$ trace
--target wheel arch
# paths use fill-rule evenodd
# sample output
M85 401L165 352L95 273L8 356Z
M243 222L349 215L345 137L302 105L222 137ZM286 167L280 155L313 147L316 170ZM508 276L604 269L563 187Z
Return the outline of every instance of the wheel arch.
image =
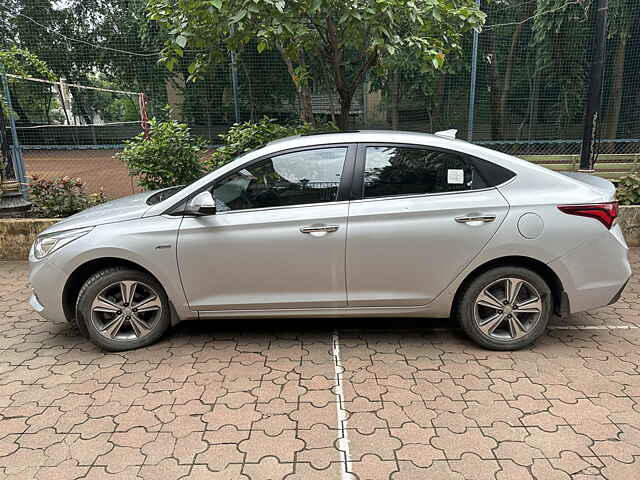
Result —
M150 275L155 279L158 280L157 276L141 265L132 261L117 257L103 257L90 260L78 266L68 277L63 289L62 298L62 305L65 316L69 319L76 319L76 302L79 293L82 286L91 275L100 270L110 267L125 267L141 271Z
M535 272L543 278L548 284L552 294L554 313L562 317L566 316L569 312L569 300L561 281L555 271L546 264L533 258L524 256L506 256L493 259L477 267L471 272L466 277L457 288L453 301L452 308L452 316L455 314L461 295L471 281L481 274L494 268L505 266L515 266L527 268Z

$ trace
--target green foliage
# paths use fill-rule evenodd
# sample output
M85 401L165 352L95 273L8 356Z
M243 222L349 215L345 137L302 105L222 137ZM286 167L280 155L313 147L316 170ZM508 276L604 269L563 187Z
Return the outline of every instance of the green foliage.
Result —
M264 117L258 122L248 122L233 125L226 134L220 135L224 145L216 150L211 156L209 168L213 170L224 165L243 153L262 147L272 141L290 136L314 133L337 131L337 127L330 123L317 128L309 124L289 125L278 124L274 119Z
M196 52L188 68L191 80L198 79L212 62L212 49L217 51L218 58L226 49L239 50L250 42L257 40L257 51L277 48L291 65L290 73L292 82L298 86L321 77L321 73L308 71L303 57L318 59L330 70L334 88L341 97L340 129L347 128L349 108L355 91L363 82L366 73L380 63L381 57L394 55L402 48L412 49L415 59L436 69L441 67L447 54L460 50L461 39L464 33L483 24L485 15L475 8L475 0L434 0L417 2L402 0L378 0L374 2L346 2L342 0L216 0L150 0L148 6L150 18L159 22L166 30L169 38L165 46L163 60L171 71L188 50Z
M138 183L144 188L150 190L191 183L201 177L204 172L204 165L201 159L205 144L204 140L191 135L187 125L173 121L161 122L153 118L150 122L150 135L148 139L141 134L126 142L126 147L117 157L126 164L131 176L138 176Z
M0 45L15 45L28 50L46 63L57 79L61 78L70 83L102 87L100 79L96 79L96 72L101 72L116 90L144 91L149 99L150 115L166 104L166 79L169 74L164 66L158 64L156 56L149 53L161 50L164 39L157 26L148 20L145 9L146 0L66 0L62 2L47 0L3 0L0 18ZM91 90L73 89L74 103L90 106L95 94ZM22 121L32 123L53 123L53 121L33 117ZM29 75L41 78L43 75Z
M27 49L12 46L8 48L0 50L0 73L6 73L24 76L33 76L54 81L54 76L47 64Z
M51 80L56 78L45 62L25 48L20 48L12 46L5 49L0 48L0 73L4 73L28 77L33 77ZM3 96L3 92L0 92L0 107L5 113L7 109ZM33 88L38 91L48 90L48 86L41 84L36 84Z
M105 202L107 200L103 192L92 194L85 194L85 184L78 178L73 179L67 176L50 180L33 176L30 183L30 199L32 203L30 215L34 217L45 218L56 218L69 216L88 208Z
M54 78L53 74L42 60L25 48L19 48L15 46L6 47L0 47L0 73L5 73L23 76L35 76L41 78L52 80ZM4 97L3 92L0 91L0 115L5 115L8 110ZM4 170L5 166L4 161L0 156L0 181L4 180Z
M617 199L621 205L635 205L640 204L640 174L637 170L621 178L617 186Z
M537 0L536 12L554 11L554 14L536 15L532 23L533 39L532 46L535 50L535 75L544 76L544 88L557 93L548 114L563 129L582 117L586 80L587 56L577 56L574 51L585 51L591 48L588 39L592 26L589 20L589 8L596 8L594 2L567 2L563 0ZM556 68L560 64L564 68Z
M150 17L169 29L170 38L164 51L169 68L184 54L187 46L205 50L195 58L190 69L194 78L208 65L209 48L223 41L226 47L237 48L256 38L259 52L282 44L293 57L300 48L326 56L325 47L346 52L356 60L373 53L395 54L399 47L410 45L437 67L443 60L443 54L459 47L459 40L464 32L482 25L484 14L475 9L473 0L454 2L447 0L433 0L425 3L401 0L379 0L375 2L345 2L341 0L294 0L286 3L282 0L265 0L258 2L251 0L151 0L148 5Z

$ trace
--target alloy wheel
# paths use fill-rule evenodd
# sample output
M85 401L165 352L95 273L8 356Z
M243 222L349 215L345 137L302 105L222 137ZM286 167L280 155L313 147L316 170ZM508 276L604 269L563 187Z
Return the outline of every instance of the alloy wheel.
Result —
M97 332L104 337L110 340L131 341L145 337L152 332L162 315L162 305L160 297L156 291L146 283L138 281L120 281L109 285L100 291L91 304L91 320Z
M493 282L484 288L475 300L474 311L474 319L479 330L488 338L501 340L519 340L530 332L541 318L544 306L542 297L536 288L530 283L520 278L508 277Z

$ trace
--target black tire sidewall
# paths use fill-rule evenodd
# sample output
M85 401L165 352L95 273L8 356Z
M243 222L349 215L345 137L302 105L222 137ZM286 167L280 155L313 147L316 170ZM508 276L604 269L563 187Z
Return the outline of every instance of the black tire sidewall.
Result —
M547 282L537 273L524 267L510 266L505 266L492 269L481 274L469 283L462 294L457 307L457 317L463 329L468 336L483 347L495 350L517 350L533 344L538 338L544 334L553 311L553 298ZM489 338L482 333L475 321L474 316L475 300L485 287L498 280L507 277L519 278L526 281L537 289L543 300L543 309L540 319L533 329L522 338L517 340L501 340Z
M160 283L153 277L147 273L136 270L116 267L100 271L91 276L82 287L77 300L76 307L77 320L82 329L96 345L110 351L124 351L144 347L157 341L164 333L170 325L170 303L166 294ZM95 297L107 286L124 280L130 280L142 282L153 288L159 296L162 306L162 315L150 334L138 340L128 341L109 340L98 332L91 321L91 305Z

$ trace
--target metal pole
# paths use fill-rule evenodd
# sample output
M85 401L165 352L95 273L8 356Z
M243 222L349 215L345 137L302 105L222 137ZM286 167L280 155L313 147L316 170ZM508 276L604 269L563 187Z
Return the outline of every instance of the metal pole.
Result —
M602 95L605 59L608 13L608 0L598 0L595 21L595 27L592 47L593 55L591 63L591 70L586 101L580 163L579 172L593 172L596 155L597 132L601 121L601 115Z
M11 98L6 75L2 72L0 76L2 80L3 91L8 111L8 116L12 137L12 143L11 148L13 163L13 168L16 179L20 184L20 189L24 199L28 199L28 191L23 160L15 123Z
M477 73L477 60L478 54L479 34L477 30L474 30L473 35L472 60L469 100L468 115L468 136L467 138L470 143L473 139L473 137L475 110L476 85ZM481 0L476 0L476 7L479 11L481 7Z
M237 61L237 57L235 51L232 51L231 54L232 78L232 84L234 103L235 122L240 123L239 101L238 96L238 80Z

